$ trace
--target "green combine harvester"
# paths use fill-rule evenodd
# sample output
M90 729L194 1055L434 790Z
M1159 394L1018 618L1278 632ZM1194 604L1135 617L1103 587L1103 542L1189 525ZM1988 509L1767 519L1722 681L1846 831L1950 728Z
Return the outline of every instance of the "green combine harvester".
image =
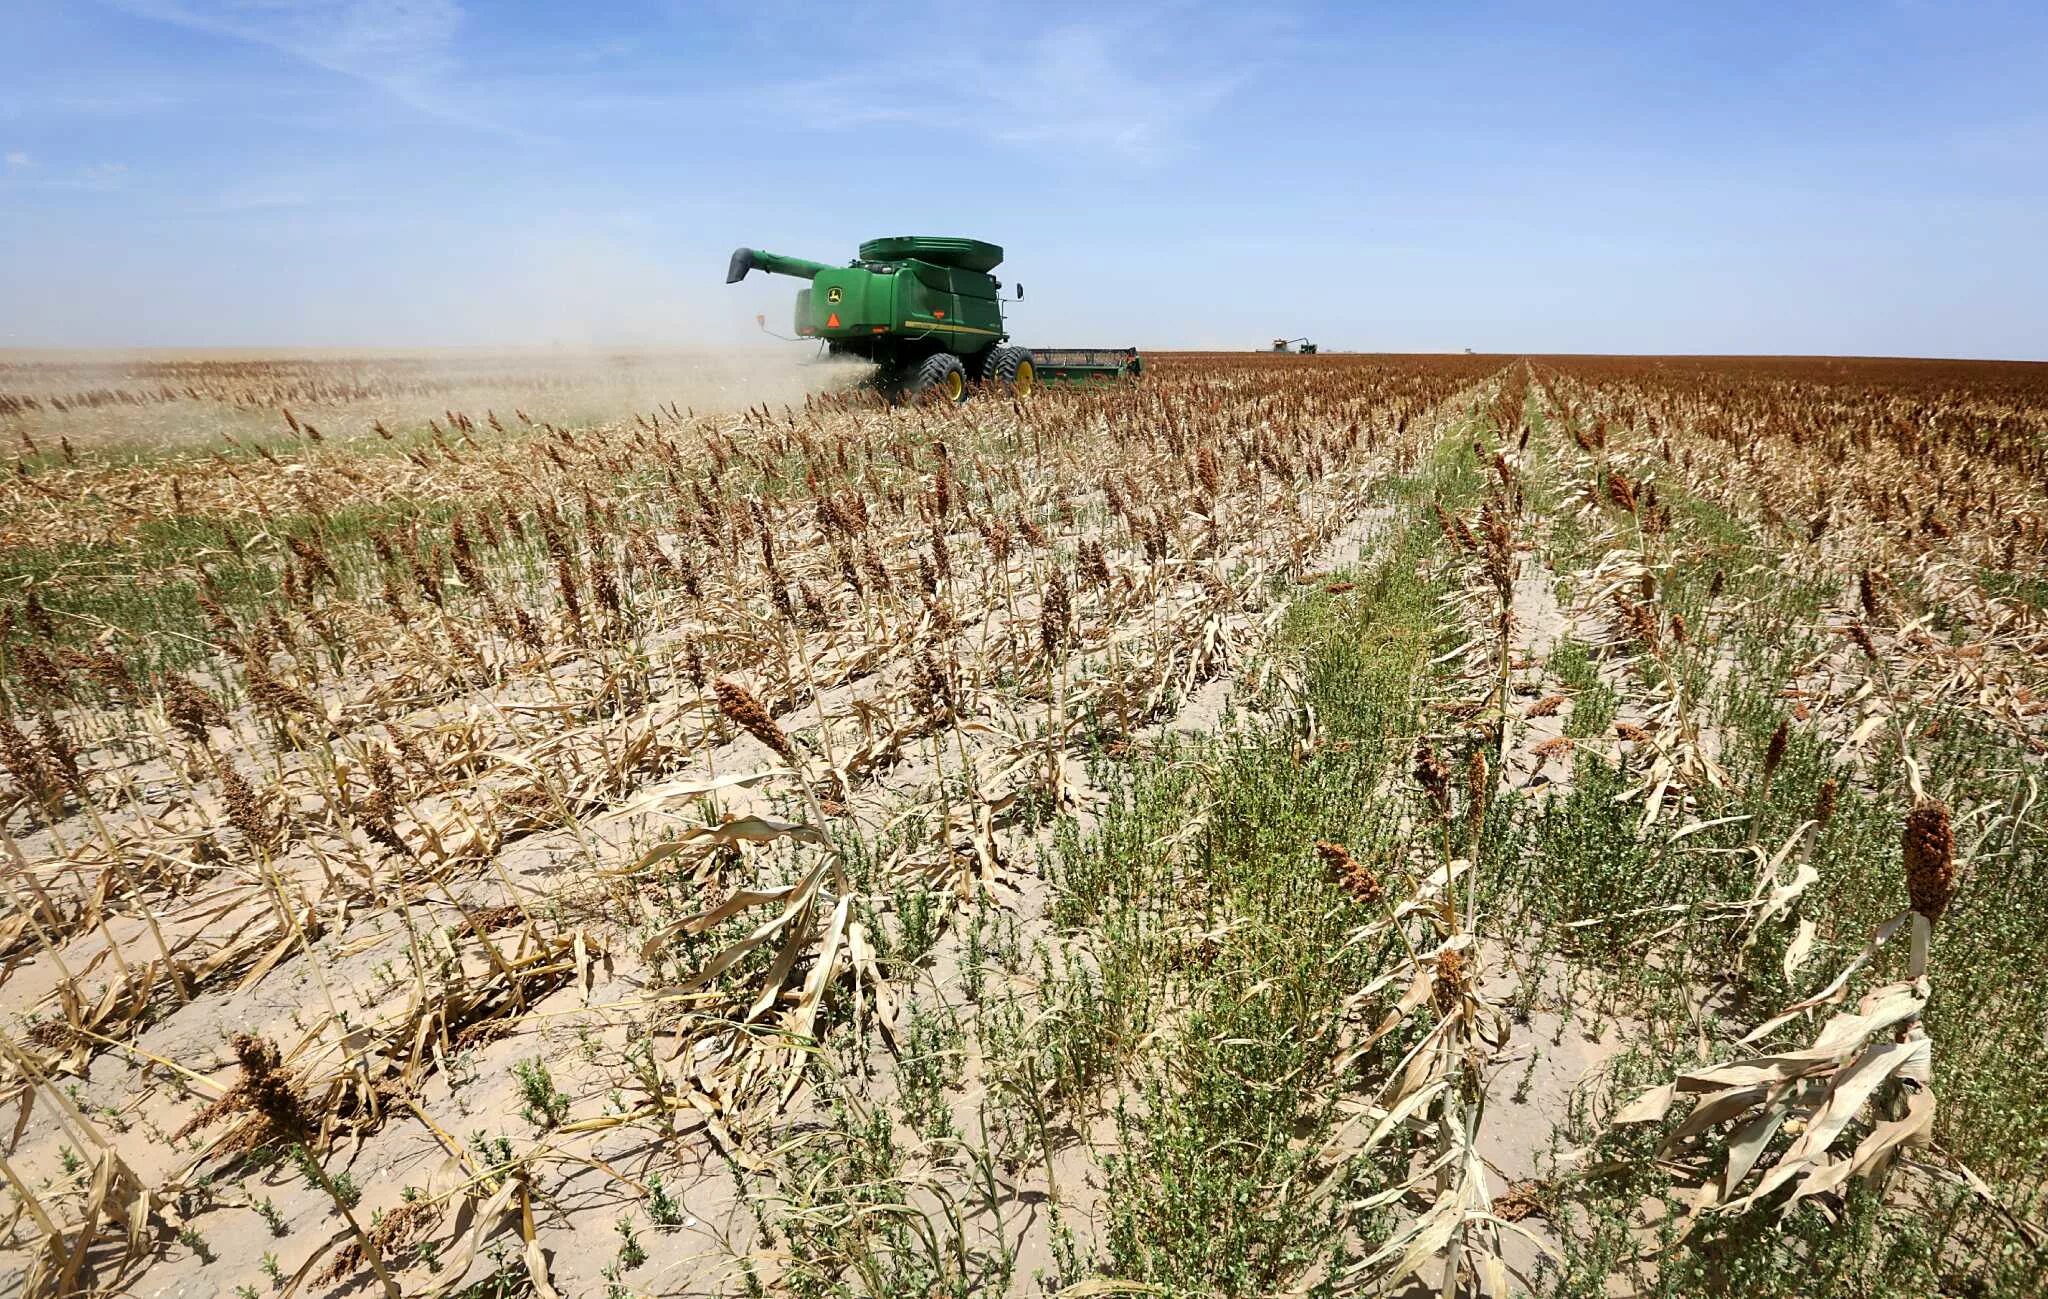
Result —
M975 384L1021 398L1045 381L1087 382L1137 377L1144 366L1136 348L1034 350L1008 344L1000 297L1001 284L990 273L1004 260L1001 246L957 237L901 236L864 242L853 262L838 267L743 247L732 254L726 283L737 283L754 269L809 280L811 286L797 292L794 320L797 337L822 341L828 355L861 358L877 365L874 385L895 400L936 392L952 402L964 401Z

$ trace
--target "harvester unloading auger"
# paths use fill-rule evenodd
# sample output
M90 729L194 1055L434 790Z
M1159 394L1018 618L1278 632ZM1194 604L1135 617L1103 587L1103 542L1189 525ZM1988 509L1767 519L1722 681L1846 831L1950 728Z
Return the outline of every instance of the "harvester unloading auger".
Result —
M866 241L850 264L837 267L742 247L732 254L726 283L740 282L752 269L811 281L796 297L795 332L801 338L822 340L829 355L858 357L876 364L875 386L893 397L915 397L934 391L953 401L963 401L976 383L1006 395L1027 396L1040 381L1135 378L1144 364L1136 348L1031 350L1009 344L999 293L1002 284L989 273L1004 260L1002 247L957 237L903 236Z

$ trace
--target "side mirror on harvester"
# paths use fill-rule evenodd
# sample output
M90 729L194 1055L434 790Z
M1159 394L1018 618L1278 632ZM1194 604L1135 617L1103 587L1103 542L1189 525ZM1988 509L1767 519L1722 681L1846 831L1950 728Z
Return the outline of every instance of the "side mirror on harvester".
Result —
M1020 282L1016 287L1016 299L1021 300L1025 297L1023 285Z

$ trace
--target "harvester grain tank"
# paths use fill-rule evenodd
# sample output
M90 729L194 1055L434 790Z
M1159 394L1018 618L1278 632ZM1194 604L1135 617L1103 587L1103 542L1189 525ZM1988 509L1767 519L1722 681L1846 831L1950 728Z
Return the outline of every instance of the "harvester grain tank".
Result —
M861 243L856 259L840 267L743 247L732 253L726 283L737 283L753 269L808 280L795 302L794 327L799 338L820 340L829 355L861 358L876 364L875 385L892 396L917 396L934 391L953 401L963 401L974 383L1014 396L1026 396L1042 378L1082 379L1136 376L1143 368L1136 349L1068 349L1040 354L1009 343L998 282L991 273L1004 260L1002 247L974 239L932 236L900 236ZM1040 356L1053 357L1057 363L1046 367Z

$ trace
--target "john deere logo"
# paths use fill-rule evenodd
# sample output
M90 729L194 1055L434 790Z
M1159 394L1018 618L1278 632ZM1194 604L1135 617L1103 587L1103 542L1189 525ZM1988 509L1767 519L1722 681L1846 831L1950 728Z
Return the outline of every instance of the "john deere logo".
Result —
M826 297L829 304L837 304L841 302L843 297L843 292L841 288L837 286L829 287Z

